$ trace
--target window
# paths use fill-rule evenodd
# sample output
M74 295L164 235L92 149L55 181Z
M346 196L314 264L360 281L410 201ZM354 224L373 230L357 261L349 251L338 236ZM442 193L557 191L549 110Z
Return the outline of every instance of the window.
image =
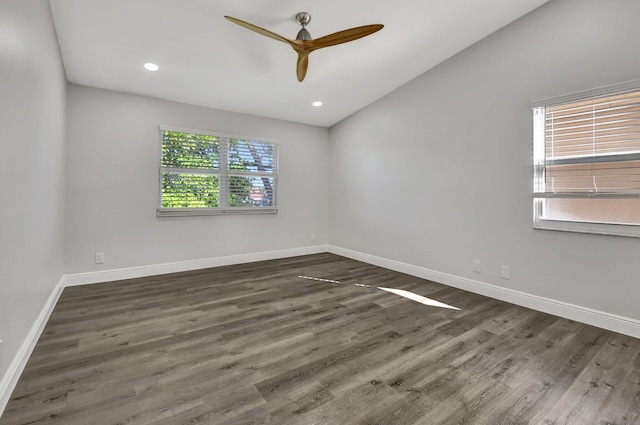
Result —
M640 83L631 83L612 88L598 89L588 93L540 103L534 106L534 227L548 229L640 237Z
M277 213L277 144L269 141L257 140L219 133L215 133L160 126L161 140L160 191L157 216L204 215L238 213Z

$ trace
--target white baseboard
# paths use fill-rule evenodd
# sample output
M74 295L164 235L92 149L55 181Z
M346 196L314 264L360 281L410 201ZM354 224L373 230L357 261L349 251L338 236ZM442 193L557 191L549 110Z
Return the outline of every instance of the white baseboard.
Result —
M299 256L328 252L328 245L318 245L305 247L227 256L160 264L109 270L65 275L65 286L74 286L113 281L158 275L216 267Z
M64 276L62 276L47 300L43 308L30 329L21 346L18 352L15 356L7 371L0 381L0 416L1 416L19 379L50 316L64 288Z
M634 337L640 339L640 321L635 319L625 317L572 304L535 295L506 288L425 268L330 245L327 250L331 253L432 281L529 308L609 330Z

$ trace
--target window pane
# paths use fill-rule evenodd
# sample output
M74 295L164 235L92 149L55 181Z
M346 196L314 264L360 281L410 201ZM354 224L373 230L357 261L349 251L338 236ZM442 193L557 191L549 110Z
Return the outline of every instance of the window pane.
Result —
M162 180L162 208L211 208L219 206L219 177L214 175L180 174L163 173Z
M234 207L265 207L274 206L274 177L258 177L236 176L229 176L229 206Z
M585 199L563 198L555 199L542 199L542 219L599 223L633 224L640 225L640 199L624 199L590 198Z
M568 192L604 192L627 193L640 193L640 161L626 161L604 162L546 166L545 184L548 191L557 193Z
M231 139L229 143L229 170L238 170L264 172L274 172L275 145L271 143L236 139Z
M220 142L217 137L206 135L186 133L170 131L163 131L162 156L162 167L181 168L208 169L220 169Z

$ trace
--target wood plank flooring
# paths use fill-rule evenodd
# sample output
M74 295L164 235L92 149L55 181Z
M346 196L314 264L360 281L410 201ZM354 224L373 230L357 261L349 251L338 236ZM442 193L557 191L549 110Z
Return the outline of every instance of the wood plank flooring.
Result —
M377 424L423 425L480 424L607 425L640 424L640 340L466 292L330 254L306 256L65 289L0 420L0 425L63 425L301 424ZM457 307L459 311L427 306L376 288L380 286L406 290ZM340 283L300 278L301 275Z

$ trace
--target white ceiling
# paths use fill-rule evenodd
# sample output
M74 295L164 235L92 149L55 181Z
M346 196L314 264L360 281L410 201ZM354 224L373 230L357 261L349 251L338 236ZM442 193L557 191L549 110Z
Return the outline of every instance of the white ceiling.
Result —
M64 65L69 82L290 121L329 127L460 51L546 2L540 0L334 0L50 0ZM289 46L245 29L224 19L228 15L247 21L292 39L300 28L293 17L300 11L310 12L313 18L307 28L314 38L356 26L380 23L386 25L383 30L362 39L316 51L311 54L306 79L301 83L297 81L295 72L296 54ZM161 69L153 74L142 67L145 62L156 62ZM317 99L324 105L316 109L310 104Z

